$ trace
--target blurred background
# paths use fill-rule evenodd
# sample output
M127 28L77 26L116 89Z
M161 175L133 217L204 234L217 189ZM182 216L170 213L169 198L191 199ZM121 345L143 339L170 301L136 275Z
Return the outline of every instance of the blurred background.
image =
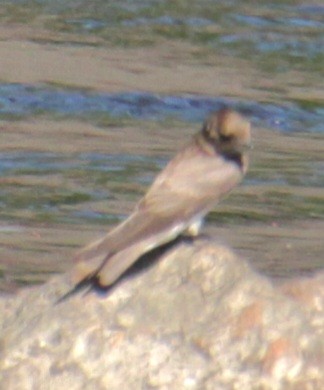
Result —
M247 116L253 124L253 145L250 169L245 182L209 214L204 231L214 240L228 245L260 271L277 281L297 275L311 274L323 266L324 158L324 84L324 4L319 1L256 1L132 0L128 1L86 0L1 0L0 5L0 288L1 293L14 291L19 287L43 282L52 275L69 269L74 252L124 219L140 198L154 177L179 148L199 129L206 114L225 105L235 108Z

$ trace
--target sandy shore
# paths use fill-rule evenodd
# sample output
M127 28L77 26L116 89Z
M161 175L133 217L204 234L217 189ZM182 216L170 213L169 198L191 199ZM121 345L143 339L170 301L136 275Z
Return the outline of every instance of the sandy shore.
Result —
M240 59L218 55L217 51L210 50L175 41L161 41L155 47L121 48L105 47L99 39L94 37L80 40L80 36L66 35L23 26L0 27L0 37L1 79L5 82L30 83L50 83L81 88L88 88L108 92L115 92L135 90L163 93L186 93L233 97L257 100L271 99L277 87L280 94L282 84L290 84L290 91L285 91L286 97L303 98L306 94L313 99L320 99L323 90L316 83L295 71L276 75L271 80L253 65L249 58ZM308 86L307 92L301 88L306 82Z

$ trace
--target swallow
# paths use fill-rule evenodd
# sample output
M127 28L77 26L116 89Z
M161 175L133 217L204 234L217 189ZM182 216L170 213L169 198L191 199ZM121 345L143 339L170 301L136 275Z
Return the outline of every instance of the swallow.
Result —
M105 236L82 249L75 257L75 266L72 273L76 286L88 281L95 281L98 286L105 288L114 284L142 255L175 239L180 235L184 233L194 236L198 234L204 217L215 205L219 200L241 182L248 168L248 155L247 150L250 144L251 134L249 121L238 113L230 109L223 109L218 112L212 113L205 121L200 132L194 135L190 143L181 150L166 166L156 178L144 197L139 202L130 216L123 222L113 229Z

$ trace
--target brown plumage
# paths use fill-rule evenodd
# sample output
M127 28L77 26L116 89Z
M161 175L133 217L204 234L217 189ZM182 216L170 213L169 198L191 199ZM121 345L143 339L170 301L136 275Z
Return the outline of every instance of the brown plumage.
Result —
M248 160L245 151L250 142L250 123L239 114L229 109L225 109L210 115L205 122L200 132L194 136L191 142L172 159L162 172L158 175L142 200L138 203L133 212L125 221L113 229L104 237L84 248L75 257L74 279L79 285L84 280L94 280L104 287L112 284L142 255L152 249L173 240L183 232L187 231L191 234L196 234L202 219L224 195L234 188L242 179L247 170Z

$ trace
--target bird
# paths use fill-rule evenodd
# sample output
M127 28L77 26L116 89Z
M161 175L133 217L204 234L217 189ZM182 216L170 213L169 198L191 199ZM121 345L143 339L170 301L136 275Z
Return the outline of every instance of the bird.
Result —
M106 288L113 285L140 257L148 252L174 240L185 233L192 237L198 235L204 218L223 197L241 182L248 169L248 151L251 140L251 126L249 121L240 113L229 108L224 108L210 114L204 122L200 131L194 135L188 144L184 146L157 176L143 198L139 202L127 219L115 227L103 237L87 246L76 254L72 271L75 287L94 280L99 287Z

